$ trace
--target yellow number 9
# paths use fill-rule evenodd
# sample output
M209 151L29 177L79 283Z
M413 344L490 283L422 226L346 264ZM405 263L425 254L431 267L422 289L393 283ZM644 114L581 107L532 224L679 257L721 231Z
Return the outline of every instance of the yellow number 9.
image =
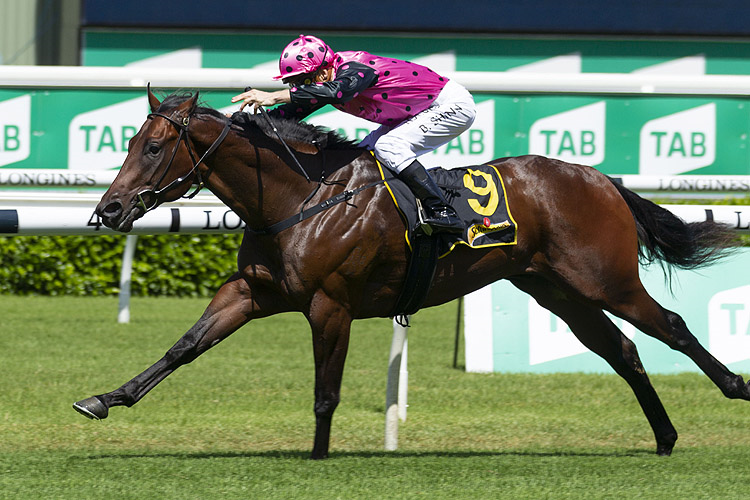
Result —
M496 184L493 180L491 174L476 170L468 169L463 178L464 186L471 191L479 196L485 196L489 194L489 199L486 206L482 206L480 202L476 199L469 199L468 202L471 208L477 213L484 216L489 216L495 213L499 202L499 198ZM476 186L474 180L474 176L482 177L485 182L486 186Z

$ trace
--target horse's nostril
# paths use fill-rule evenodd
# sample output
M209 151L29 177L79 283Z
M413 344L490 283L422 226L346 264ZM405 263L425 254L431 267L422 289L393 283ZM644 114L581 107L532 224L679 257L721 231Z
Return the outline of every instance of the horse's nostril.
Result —
M122 210L122 204L119 202L111 202L105 206L102 210L100 215L107 217L111 217L119 214Z

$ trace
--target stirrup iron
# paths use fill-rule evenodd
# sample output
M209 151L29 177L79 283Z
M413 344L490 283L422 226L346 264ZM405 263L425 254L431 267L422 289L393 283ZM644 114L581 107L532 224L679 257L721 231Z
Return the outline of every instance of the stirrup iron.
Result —
M426 213L422 203L420 199L416 198L417 213L418 217L417 229L423 232L425 235L429 236L433 233L433 228L426 221Z

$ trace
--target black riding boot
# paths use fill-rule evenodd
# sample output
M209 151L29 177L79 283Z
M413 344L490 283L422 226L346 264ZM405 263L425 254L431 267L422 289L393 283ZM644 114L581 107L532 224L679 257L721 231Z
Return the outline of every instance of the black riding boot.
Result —
M426 211L426 218L425 223L430 227L425 233L461 233L464 229L464 225L453 208L447 202L440 189L419 161L415 160L396 176L403 181L421 202Z

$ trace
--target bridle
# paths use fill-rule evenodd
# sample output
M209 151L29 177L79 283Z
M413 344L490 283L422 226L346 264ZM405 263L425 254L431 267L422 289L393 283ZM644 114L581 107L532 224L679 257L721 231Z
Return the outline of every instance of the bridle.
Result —
M140 191L137 195L138 205L146 212L153 210L162 202L162 195L166 192L182 185L190 180L193 174L197 174L198 186L191 194L182 197L192 200L204 186L198 166L217 149L226 137L230 129L231 122L227 122L220 134L197 162L196 157L190 143L188 135L189 131L190 115L183 118L181 123L168 116L157 112L153 112L147 115L148 120L158 116L166 120L179 130L179 135L168 163L154 187ZM183 139L194 167L187 174L174 180L161 189L157 189L170 169Z
M198 178L198 186L191 194L183 197L189 199L193 198L204 186L198 166L220 146L230 130L231 122L226 122L223 130L199 160L195 161L195 155L188 139L190 115L184 118L181 123L166 115L155 112L147 115L148 120L158 116L166 120L179 130L179 135L168 164L153 188L142 190L136 196L138 201L136 206L142 207L145 212L151 211L161 203L162 194L185 183L196 173ZM311 200L323 184L332 184L323 179L317 182L314 189L303 202L299 213L261 230L253 230L246 226L246 231L252 233L260 235L274 235L340 203L346 202L364 190L369 189L385 182L385 177L379 180L358 188L342 192L310 208L305 208L307 202ZM158 189L159 184L163 181L173 162L180 145L183 138L194 167L186 175L178 177L162 189ZM267 115L264 114L279 139L286 148L309 183L310 178Z

